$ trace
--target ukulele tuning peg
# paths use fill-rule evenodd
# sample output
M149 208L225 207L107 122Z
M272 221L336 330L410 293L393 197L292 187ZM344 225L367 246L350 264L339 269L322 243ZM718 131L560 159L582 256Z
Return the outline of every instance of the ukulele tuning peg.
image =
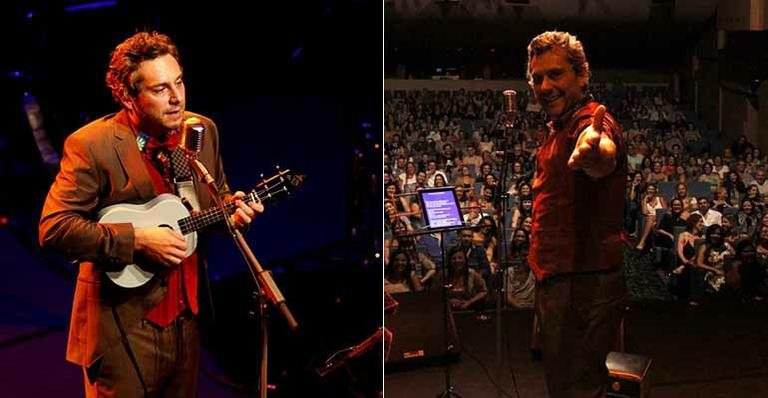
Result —
M276 165L275 168L279 171L280 170L280 166L278 165Z
M260 177L263 181L264 178L264 174L262 173L260 173Z

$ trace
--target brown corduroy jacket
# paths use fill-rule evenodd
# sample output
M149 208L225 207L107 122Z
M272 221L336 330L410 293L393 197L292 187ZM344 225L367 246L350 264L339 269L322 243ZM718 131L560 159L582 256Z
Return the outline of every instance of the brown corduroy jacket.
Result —
M52 249L80 263L71 317L66 360L87 367L120 341L119 329L112 311L116 311L125 332L138 325L146 312L162 300L167 290L156 277L143 286L133 289L125 289L116 286L105 277L104 270L119 269L123 264L134 263L134 230L131 224L98 224L96 215L101 208L120 203L141 204L153 199L157 194L138 148L135 135L129 126L125 110L101 118L81 128L66 139L60 171L50 189L42 211L39 228L39 242L44 249ZM219 138L216 126L211 120L200 115L187 112L185 118L194 116L200 119L206 127L205 140L198 157L214 178L220 192L228 196L230 191L227 185L219 153ZM215 205L204 184L196 182L196 190L201 210ZM199 239L198 254L205 252L205 239Z

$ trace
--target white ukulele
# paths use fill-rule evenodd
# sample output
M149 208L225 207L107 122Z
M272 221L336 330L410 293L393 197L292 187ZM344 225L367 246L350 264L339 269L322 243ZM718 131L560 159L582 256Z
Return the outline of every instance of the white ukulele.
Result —
M192 254L196 248L197 240L196 231L208 226L224 220L224 215L219 207L213 207L191 214L180 198L172 194L162 194L142 205L128 204L118 204L104 208L98 214L100 223L131 223L135 227L147 227L164 226L172 229L182 234L186 238L187 248L185 258ZM254 189L241 200L246 203L253 201L260 202L266 202L284 195L288 195L302 184L303 176L292 174L290 170L284 170L256 185ZM126 288L135 288L143 285L153 277L153 273L141 268L138 264L128 264L121 271L106 272L107 277L117 285ZM228 215L235 211L235 202L228 202L224 205Z

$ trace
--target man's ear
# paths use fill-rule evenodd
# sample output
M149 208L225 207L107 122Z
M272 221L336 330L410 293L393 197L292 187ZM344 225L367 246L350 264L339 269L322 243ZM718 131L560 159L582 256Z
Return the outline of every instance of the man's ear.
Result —
M134 110L136 106L135 105L135 99L126 91L128 90L123 90L123 91L120 97L120 101L124 108L128 109L129 110Z
M538 99L536 98L533 81L530 78L528 81L528 84L530 91L533 103L538 103Z

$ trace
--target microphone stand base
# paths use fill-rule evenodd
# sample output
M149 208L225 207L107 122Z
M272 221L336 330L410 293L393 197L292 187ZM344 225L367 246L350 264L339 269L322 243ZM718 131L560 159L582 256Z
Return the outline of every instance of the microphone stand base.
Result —
M451 386L448 390L441 393L437 395L437 398L448 398L453 397L462 398L462 396L456 392L454 391L452 387Z

